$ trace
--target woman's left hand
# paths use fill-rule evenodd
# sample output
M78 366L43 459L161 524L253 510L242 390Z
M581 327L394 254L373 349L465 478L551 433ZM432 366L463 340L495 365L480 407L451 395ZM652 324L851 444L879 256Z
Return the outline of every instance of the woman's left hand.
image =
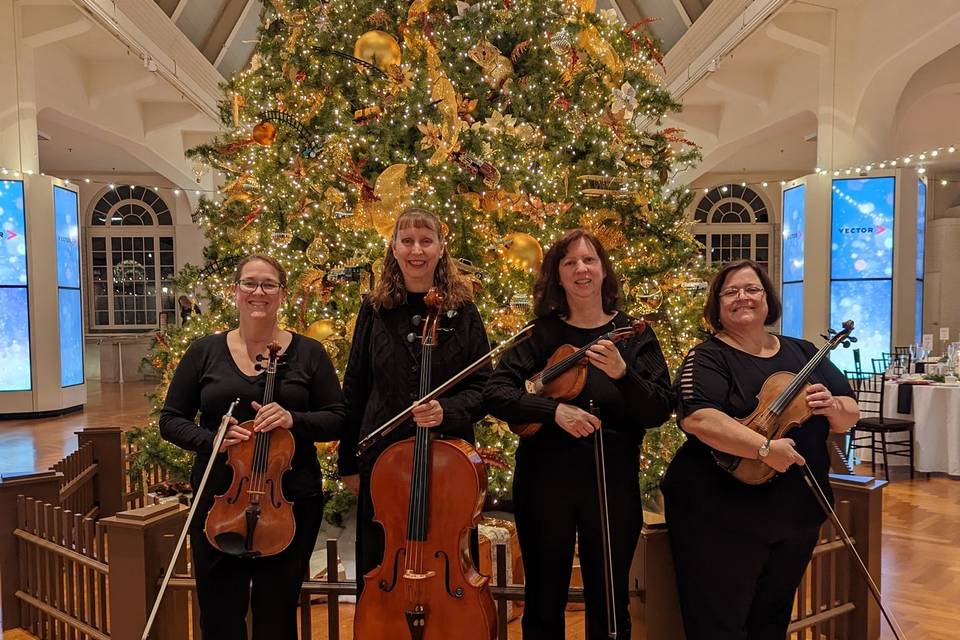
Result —
M293 425L292 414L274 401L264 406L253 400L250 405L258 412L255 418L254 431L259 432L266 432L278 428L290 429Z
M430 402L417 405L413 408L412 413L414 420L419 427L432 428L439 426L443 420L443 409L438 400L431 400Z
M626 375L627 366L619 350L613 342L609 340L601 340L591 346L587 353L591 364L592 364L605 373L611 378L615 380L622 378Z
M820 415L829 416L838 412L842 409L840 402L823 384L816 383L808 386L806 390L806 401L808 406L815 415Z

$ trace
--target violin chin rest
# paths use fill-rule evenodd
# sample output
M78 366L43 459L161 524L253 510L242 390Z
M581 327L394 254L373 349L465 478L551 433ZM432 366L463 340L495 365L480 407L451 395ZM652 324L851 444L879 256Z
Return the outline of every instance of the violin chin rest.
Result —
M246 538L242 535L232 532L225 532L215 536L216 546L224 553L238 557L255 557L261 554L256 551L251 551L246 548Z

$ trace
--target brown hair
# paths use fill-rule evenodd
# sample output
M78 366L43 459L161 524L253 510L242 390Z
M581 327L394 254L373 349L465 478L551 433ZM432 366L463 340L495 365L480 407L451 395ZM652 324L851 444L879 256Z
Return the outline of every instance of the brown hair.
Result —
M764 290L767 302L768 311L764 324L771 325L781 318L782 306L774 288L773 284L768 275L756 262L746 259L726 263L714 277L710 284L704 309L703 316L714 332L718 332L723 328L720 318L720 292L726 279L731 273L746 268L752 269L758 277Z
M587 240L594 248L600 260L605 275L601 289L601 299L604 312L609 314L619 310L621 305L621 294L619 281L607 252L595 235L583 229L574 229L565 233L563 237L550 247L545 256L533 290L535 316L543 317L555 312L562 316L570 315L566 295L560 283L559 272L560 263L567 253L570 246L582 239Z
M379 281L369 295L373 308L393 309L403 304L406 297L406 290L401 269L393 251L393 245L400 230L409 227L426 228L435 232L443 250L434 273L434 284L444 296L443 310L455 309L472 299L472 290L467 280L460 275L456 264L446 247L446 241L440 221L433 213L421 208L409 208L402 212L396 221L384 260L384 265Z
M234 278L234 282L239 282L244 266L249 263L255 261L261 261L267 263L277 271L280 285L285 289L287 282L287 275L285 270L275 258L264 254L250 254L240 260L236 267Z

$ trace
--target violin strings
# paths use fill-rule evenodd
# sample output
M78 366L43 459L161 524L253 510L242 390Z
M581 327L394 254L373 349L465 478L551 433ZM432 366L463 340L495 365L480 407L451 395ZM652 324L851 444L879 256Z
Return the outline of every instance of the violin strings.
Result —
M539 376L545 384L549 379L565 370L571 365L580 360L593 345L604 339L614 340L622 336L633 332L632 327L622 327L602 335L579 349L556 364L544 370Z

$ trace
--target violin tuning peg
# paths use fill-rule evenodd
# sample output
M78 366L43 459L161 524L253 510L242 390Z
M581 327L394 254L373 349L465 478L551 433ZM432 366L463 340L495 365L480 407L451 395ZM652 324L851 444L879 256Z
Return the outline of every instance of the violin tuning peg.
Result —
M820 337L824 339L829 341L830 340L830 336L825 334L820 334Z
M413 343L417 338L417 334L413 332L410 333L406 335L406 339L409 343Z
M261 354L257 354L255 358L256 362L260 362L265 359L265 358L266 357Z
M451 309L446 312L446 316L451 319L457 316L458 312L455 310Z
M843 340L842 345L845 348L849 348L851 345L852 344L848 341L844 341Z
M412 324L415 326L419 326L423 320L422 316L418 315L414 315L411 320Z
M836 334L837 332L837 331L831 328L827 330L830 335Z
M261 371L265 368L260 364L259 363L255 365L254 368L257 371Z
M847 338L849 342L856 343L858 340L858 338L853 336L848 336L848 338Z

